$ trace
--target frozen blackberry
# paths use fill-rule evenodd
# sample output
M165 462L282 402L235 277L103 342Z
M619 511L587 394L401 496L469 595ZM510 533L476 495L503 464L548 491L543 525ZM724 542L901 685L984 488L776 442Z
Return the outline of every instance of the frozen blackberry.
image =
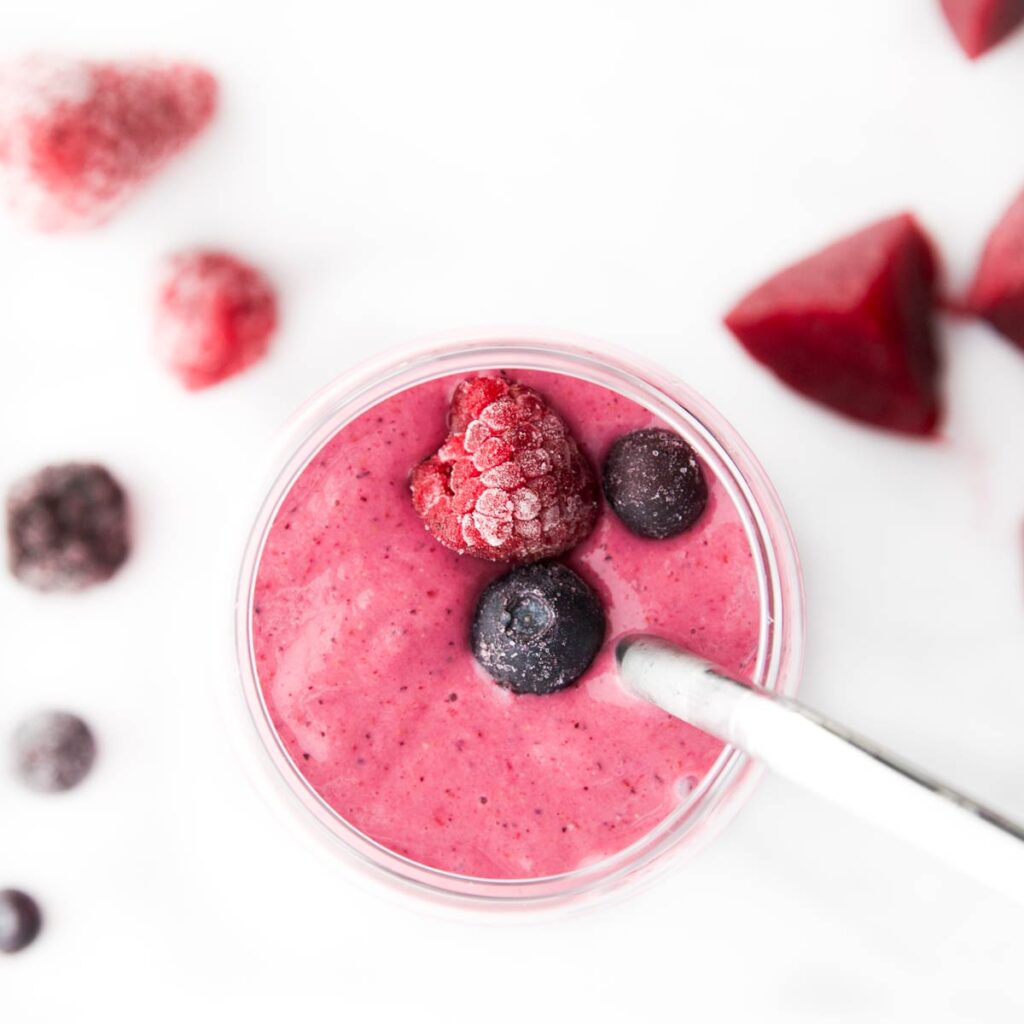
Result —
M65 712L42 712L24 721L14 735L14 748L16 771L29 788L42 792L62 792L77 786L91 770L96 754L96 743L91 730L81 718Z
M620 438L613 444L604 464L603 484L606 497L614 512L632 532L646 538L663 539L674 536L690 528L704 511L708 496L707 484L693 449L678 435L668 430L652 428L635 431Z
M28 894L16 889L0 889L0 953L12 954L20 951L32 943L41 931L42 917L38 904Z
M100 465L69 463L46 467L15 484L8 493L7 509L8 554L10 571L23 583L42 591L73 591L109 579L125 561L129 552L128 508L124 490L110 472Z
M496 682L518 694L548 694L571 685L586 671L600 648L605 632L605 618L601 603L587 584L567 567L553 563L537 563L515 569L489 585L479 599L471 628L471 645L477 660Z

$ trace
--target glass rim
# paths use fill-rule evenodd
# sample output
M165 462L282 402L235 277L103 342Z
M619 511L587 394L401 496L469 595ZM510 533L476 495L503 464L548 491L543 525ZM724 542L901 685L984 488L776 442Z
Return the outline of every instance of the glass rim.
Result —
M727 745L687 798L644 836L617 853L558 875L510 879L461 875L419 863L392 850L362 832L331 807L302 774L273 725L260 683L253 649L252 612L255 584L267 535L285 498L318 451L344 426L392 395L443 376L487 370L537 370L564 374L604 387L645 407L686 438L722 484L740 516L758 576L760 624L753 684L791 697L797 691L802 665L804 617L802 581L794 540L782 506L763 469L734 429L706 400L666 371L609 345L566 333L507 330L495 332L458 332L432 337L382 354L341 374L304 403L280 432L269 479L246 541L237 580L235 607L235 648L245 704L264 752L285 787L327 834L363 867L423 894L464 903L529 905L548 904L608 892L667 858L669 850L700 845L723 826L744 800L759 772L753 762L738 749Z

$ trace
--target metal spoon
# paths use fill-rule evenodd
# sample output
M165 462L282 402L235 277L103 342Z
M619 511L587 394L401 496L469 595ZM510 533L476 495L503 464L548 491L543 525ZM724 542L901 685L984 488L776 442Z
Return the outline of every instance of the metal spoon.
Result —
M726 677L702 659L655 637L635 636L621 640L615 650L621 678L627 690L749 754L783 776L915 844L933 856L1024 903L1024 827L964 795L796 701L748 686Z

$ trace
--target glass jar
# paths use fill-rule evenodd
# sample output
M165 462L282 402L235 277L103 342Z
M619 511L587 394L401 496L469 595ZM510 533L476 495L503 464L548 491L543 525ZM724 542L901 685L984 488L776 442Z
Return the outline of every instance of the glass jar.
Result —
M611 856L560 875L525 879L487 879L457 875L412 861L367 837L332 809L302 776L272 725L257 676L253 651L252 609L255 581L265 539L285 496L316 453L345 425L396 393L440 377L492 370L534 370L568 375L607 388L644 407L687 440L733 501L747 536L756 573L760 610L759 638L753 684L791 697L798 689L803 639L803 593L798 559L790 529L775 492L757 461L730 425L697 393L664 371L599 343L563 335L527 336L512 332L482 337L471 334L449 335L385 355L343 374L314 397L291 419L281 439L282 448L246 544L237 586L235 637L244 698L265 756L298 812L353 862L386 879L441 898L521 906L589 900L674 863L716 834L747 797L758 774L757 766L740 751L726 746L713 766L676 809L637 842Z

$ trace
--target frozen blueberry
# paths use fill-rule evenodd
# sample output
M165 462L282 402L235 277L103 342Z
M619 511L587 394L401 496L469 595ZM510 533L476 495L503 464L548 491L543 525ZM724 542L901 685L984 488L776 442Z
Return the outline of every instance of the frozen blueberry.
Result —
M636 431L619 438L613 445L605 461L603 473L603 484L606 497L614 512L631 531L645 538L663 539L677 535L693 525L705 509L708 493L704 475L693 450L679 435L664 429L651 428Z
M34 899L22 891L14 889L0 890L0 952L9 954L18 952L32 943L39 934L42 923L42 916L38 905Z
M479 598L471 629L471 644L476 658L496 682L518 694L547 694L564 688L575 682L591 664L603 641L605 630L604 612L598 598L583 580L568 568L554 563L536 563L515 569L490 584Z
M49 466L15 484L9 492L7 504L7 524L10 570L21 582L40 590L78 590L111 577L124 562L129 552L128 514L126 495L121 486L104 467L92 464L69 463Z
M42 712L24 721L14 734L15 763L18 774L29 787L41 792L61 792L75 787L87 776L97 755L95 739L88 725L77 716L64 712Z

